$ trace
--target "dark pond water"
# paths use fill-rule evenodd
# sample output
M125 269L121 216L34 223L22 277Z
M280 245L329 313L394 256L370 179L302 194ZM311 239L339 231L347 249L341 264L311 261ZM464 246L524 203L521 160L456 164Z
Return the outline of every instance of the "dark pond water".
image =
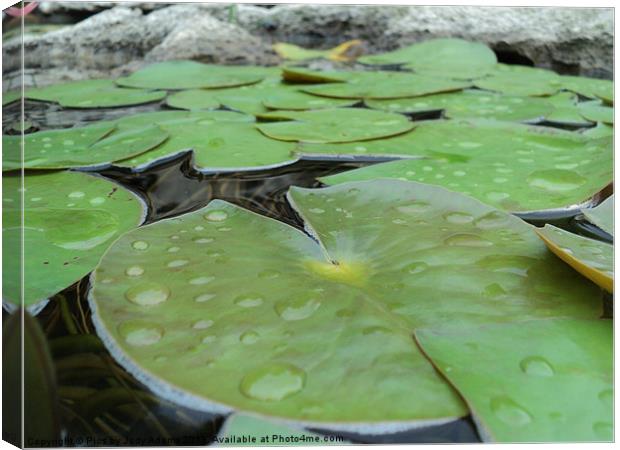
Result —
M106 351L94 332L85 295L89 281L85 278L54 297L37 317L48 339L57 373L58 389L60 397L60 417L67 445L109 446L120 445L206 445L213 441L225 418L179 407L155 396L148 389L121 368ZM303 224L284 198L289 186L317 187L321 185L317 178L374 163L378 161L302 161L275 170L206 175L193 169L191 151L138 173L112 167L98 172L142 196L149 208L147 223L199 209L217 197L300 228ZM115 108L92 111L84 110L67 110L55 105L40 102L26 101L25 120L29 123L26 132L86 124L94 121L115 119L125 115L162 109L159 103L128 108ZM468 417L448 424L409 432L378 436L338 434L353 443L411 443L476 442L480 440L472 421ZM608 241L612 238L586 223L576 209L556 212L539 212L523 215L524 219L536 225L551 223L578 233ZM3 133L17 133L14 126L20 120L20 105L16 103L4 107ZM418 120L440 117L438 112L430 115L411 117ZM604 314L609 317L614 313L609 309Z

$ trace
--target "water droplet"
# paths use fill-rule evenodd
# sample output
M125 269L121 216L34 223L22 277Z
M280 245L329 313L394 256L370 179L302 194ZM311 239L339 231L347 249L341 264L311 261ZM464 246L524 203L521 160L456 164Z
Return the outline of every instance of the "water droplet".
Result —
M271 270L267 269L262 271L258 274L258 277L264 279L271 279L276 278L280 276L280 272L279 272L275 270Z
M250 398L265 401L279 401L296 393L302 390L305 384L306 376L305 372L301 369L291 364L280 363L276 363L271 365L261 367L254 370L245 375L242 380L240 385L240 389L243 394Z
M204 215L205 219L212 222L221 222L227 219L228 217L228 213L222 210L214 210Z
M292 299L282 300L276 303L275 307L276 311L284 320L293 321L305 319L311 316L321 305L320 301L310 295L305 295Z
M133 249L140 250L146 250L149 246L149 245L146 241L138 240L139 241L135 241L131 244Z
M489 192L486 194L486 198L490 201L495 202L500 202L500 201L510 197L510 194L503 192Z
M95 197L90 200L89 203L94 206L102 204L105 202L105 198L101 197Z
M444 214L443 218L447 221L451 223L458 224L464 224L472 222L474 218L470 214L459 212L452 212Z
M324 209L318 208L312 208L308 211L314 214L322 214L326 211Z
M176 246L171 246L173 247L169 247L167 251L171 253L175 253L179 251L180 249L180 247Z
M527 178L527 182L533 187L540 188L548 191L557 192L569 191L578 188L586 182L586 179L576 172L568 170L553 169L551 170L541 170L531 173Z
M234 303L239 306L247 308L260 306L263 302L263 297L253 294L245 294L239 296L235 298Z
M205 329L211 327L214 323L214 321L210 320L199 320L193 324L192 327L192 328L197 329Z
M613 435L613 427L611 423L607 422L595 422L592 428L598 437L606 441L611 440Z
M130 302L143 306L149 306L161 303L167 300L170 295L170 290L166 287L153 282L142 283L132 287L126 291L125 296Z
M195 226L194 229L196 231L203 231L205 228L203 226L199 225L197 226Z
M207 343L211 343L213 342L218 338L214 335L208 335L203 337L201 342L206 344Z
M180 259L177 260L173 260L169 262L168 261L167 267L174 268L181 267L189 263L190 262L188 260Z
M132 266L128 268L127 268L125 272L127 276L135 277L140 276L144 273L144 269L140 266Z
M194 242L198 244L204 244L213 242L214 240L213 238L205 237L197 237L199 238L194 238L193 241Z
M478 235L466 233L458 233L460 234L455 234L447 238L444 242L448 245L452 246L469 247L488 247L493 245L492 242L482 238Z
M399 225L402 225L408 223L405 220L401 219L396 219L392 220L392 223Z
M501 397L496 397L491 400L491 409L498 418L508 425L513 426L523 426L531 422L531 415L510 398L503 396Z
M536 376L545 377L549 377L554 375L554 371L550 363L543 358L539 356L532 356L524 359L520 362L520 367L523 372L529 375Z
M164 329L159 325L151 322L140 320L132 320L120 324L118 330L121 337L129 344L133 346L146 346L154 344L161 340L164 334Z
M363 329L362 332L365 335L383 334L387 334L391 333L391 330L385 327L381 326L371 326Z
M197 277L189 280L189 283L193 285L202 285L207 284L214 280L215 278L216 277L202 276L201 277Z
M395 208L400 212L407 214L416 214L421 213L425 211L430 207L429 203L421 201L414 201L407 205L403 205Z
M415 262L406 266L403 270L408 273L411 274L416 274L425 271L428 267L427 263L421 262Z
M476 227L483 229L495 228L497 227L504 226L508 223L509 219L508 215L504 213L497 211L492 211L476 219L474 223Z
M81 198L85 196L85 193L80 191L75 191L68 194L69 199L70 198Z
M209 301L210 300L215 297L215 294L208 293L204 293L199 295L194 298L195 301L200 303Z
M247 345L251 345L256 343L259 339L259 334L253 331L248 331L243 333L240 337L240 342Z

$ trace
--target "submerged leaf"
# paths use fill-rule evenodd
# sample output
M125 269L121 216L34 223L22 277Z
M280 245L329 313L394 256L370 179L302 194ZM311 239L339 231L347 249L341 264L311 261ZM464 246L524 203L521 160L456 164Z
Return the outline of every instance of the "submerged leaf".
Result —
M600 204L594 208L583 209L581 210L585 217L592 223L607 233L613 236L614 234L614 195L612 194Z
M535 230L552 252L578 272L609 292L613 292L613 245L571 233L546 223L544 228Z
M456 324L429 329L416 330L416 339L437 368L461 394L472 411L480 433L485 441L514 442L576 442L611 441L613 437L613 330L612 320L580 320L554 319L518 323L486 325L478 327Z
M23 230L24 246L24 305L30 306L46 299L77 281L91 271L109 244L122 233L138 225L142 221L144 212L142 203L135 195L107 180L77 172L48 172L28 175L24 178L25 193L24 226ZM6 262L3 277L3 299L14 304L19 302L21 285L19 259L14 256L20 254L21 236L20 208L19 187L20 177L4 175L5 193L3 200L3 258Z
M222 201L212 201L206 208L139 228L119 238L102 259L91 280L90 303L98 333L120 363L159 395L196 409L214 411L239 410L292 421L317 428L382 433L448 421L468 413L460 399L430 365L410 338L414 329L456 321L474 324L561 316L596 318L601 307L592 301L599 290L581 278L570 276L570 268L557 264L527 223L471 199L433 186L390 180L354 183L323 189L290 189L288 198L300 215L309 234Z

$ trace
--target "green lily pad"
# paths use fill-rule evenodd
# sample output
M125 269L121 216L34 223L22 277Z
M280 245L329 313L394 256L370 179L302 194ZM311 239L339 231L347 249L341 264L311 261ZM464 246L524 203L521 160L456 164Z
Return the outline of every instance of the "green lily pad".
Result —
M611 138L589 139L574 133L542 127L535 127L505 122L453 120L424 122L413 131L395 141L390 149L384 141L381 150L391 150L391 154L398 154L399 147L429 158L389 162L321 178L323 182L332 185L346 182L382 178L395 178L434 184L469 195L504 210L518 212L560 208L582 203L601 190L613 179ZM303 146L300 151L309 153L344 152L340 146ZM372 140L364 146L366 155L375 154Z
M312 111L278 111L261 115L262 119L277 120L273 123L258 124L257 128L268 137L278 140L321 143L350 142L368 140L400 134L412 129L415 125L404 116L396 114L357 108L336 108Z
M289 446L323 445L330 442L329 437L325 437L299 429L292 428L284 424L279 423L244 414L232 414L226 421L215 441L216 446L280 446L284 445Z
M578 272L609 292L613 292L613 245L571 233L546 223L544 228L535 230L552 252Z
M400 72L360 72L351 76L346 83L327 83L315 86L301 88L301 91L320 96L336 98L353 99L391 99L422 96L437 93L457 91L470 87L472 83Z
M451 322L480 323L562 316L596 318L601 307L591 300L599 293L592 284L570 274L570 269L557 263L525 222L464 196L424 184L383 180L318 189L291 188L287 196L305 223L307 233L217 199L199 211L147 225L124 235L109 249L92 276L89 298L97 331L115 358L158 395L202 411L240 410L316 428L381 433L444 422L468 413L462 402L417 349L410 336L415 328Z
M116 86L113 80L97 79L99 80L85 80L66 83L40 88L27 89L24 96L29 99L59 103L62 107L73 108L98 108L137 105L162 100L166 95L165 91L151 91L139 89L127 89Z
M77 281L92 270L105 250L116 237L141 223L144 213L142 202L133 194L113 183L104 179L77 172L48 172L37 174L28 174L24 181L25 188L24 213L25 222L23 231L24 247L24 306L31 306L46 299ZM20 253L21 229L20 214L19 177L4 175L5 196L3 200L3 256L5 263L3 277L3 292L4 300L14 304L19 303L21 285L19 259L13 256Z
M562 86L560 77L554 72L548 70L524 66L514 65L497 64L493 72L488 76L474 81L475 86L481 89L500 92L507 95L524 96L545 96L555 94Z
M612 107L603 106L596 102L585 102L578 105L578 109L580 114L585 118L593 122L602 122L608 124L614 124L614 111Z
M184 90L173 94L167 98L166 103L169 107L188 110L210 110L220 108L221 104L219 100L216 97L215 91L199 89L192 89L188 90Z
M583 135L593 139L603 137L613 136L614 130L613 125L608 125L600 122L594 127L590 128L586 130L582 133Z
M167 139L168 133L156 126L147 126L123 131L113 132L115 125L110 123L99 123L86 127L46 131L24 135L24 167L28 169L54 169L95 166L107 164L143 153L159 145ZM7 152L3 165L3 170L19 169L21 165L20 156L21 136L3 136L3 143ZM107 135L104 139L98 140Z
M173 90L203 88L221 88L247 85L257 83L265 77L265 73L248 66L225 66L204 64L193 61L167 61L153 64L141 69L126 77L116 80L117 85L139 88Z
M614 207L614 195L612 194L600 204L594 208L582 209L582 212L589 221L604 231L613 236L614 234L614 213L613 215Z
M19 99L21 99L21 94L22 94L21 90L14 90L12 91L2 92L2 106L7 105Z
M609 441L613 440L613 328L611 320L581 320L553 319L507 324L488 325L477 327L454 325L432 329L416 330L417 340L438 369L462 395L472 411L480 433L485 441L508 442L578 442Z
M445 118L481 118L512 121L533 121L542 119L551 113L554 109L553 105L541 98L507 96L476 90L467 90L460 92L446 94L428 95L423 97L392 100L368 100L364 103L370 108L402 113L414 113L428 111L445 110Z
M459 79L470 79L483 76L490 72L497 62L494 52L488 47L481 43L469 42L461 39L449 38L427 40L391 52L359 58L358 61L367 64L379 65L396 64L402 64L418 73L444 77L451 77Z
M544 98L552 104L554 109L550 114L546 116L546 121L556 124L562 124L576 126L587 126L591 125L591 122L585 119L580 113L578 106L578 98L573 92L560 92L552 96Z
M613 82L609 80L605 80L585 77L571 76L561 76L560 80L562 84L562 88L592 99L602 98L609 103L613 103Z

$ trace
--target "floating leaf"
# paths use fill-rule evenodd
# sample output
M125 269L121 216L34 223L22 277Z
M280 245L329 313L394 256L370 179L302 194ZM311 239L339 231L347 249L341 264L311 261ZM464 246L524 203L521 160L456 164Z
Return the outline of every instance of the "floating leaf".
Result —
M272 95L267 97L263 101L263 105L270 109L293 110L307 110L333 108L351 106L358 101L354 99L340 99L324 97L319 97L295 90L290 89L282 90L282 89Z
M402 115L357 108L335 108L312 111L280 111L264 114L259 117L265 120L276 120L277 122L256 125L258 129L267 136L277 140L320 143L361 141L396 135L411 130L415 125Z
M582 133L583 135L593 139L603 137L613 136L614 129L612 125L608 125L603 123L598 123L595 127L587 129Z
M359 62L377 65L402 64L418 73L461 79L470 79L482 76L490 72L497 62L496 56L492 50L482 43L469 42L461 39L444 38L442 39L434 39L415 44L390 52L377 55L366 56L358 59Z
M197 89L192 89L188 90L184 90L173 94L167 98L166 103L169 107L188 110L210 110L219 108L221 105L220 101L216 98L216 91Z
M603 106L596 102L585 102L578 105L578 109L580 114L585 118L593 122L602 122L608 124L614 124L614 111L612 107Z
M613 104L613 82L609 80L605 80L585 77L569 76L564 75L560 77L562 88L592 99L601 98Z
M256 417L244 414L233 414L228 417L215 441L215 445L220 446L270 446L285 445L289 446L304 445L325 445L326 441L319 435L302 430L292 428L286 425L266 420L260 419Z
M473 81L477 88L500 92L507 95L526 96L542 96L551 95L557 92L562 86L560 78L556 73L548 70L524 66L499 64L489 76Z
M576 95L570 92L561 92L546 98L546 100L552 104L554 108L551 114L546 116L546 121L555 124L561 124L575 126L590 126L591 122L585 119L580 113L578 106L578 99Z
M27 89L24 96L29 99L59 103L62 107L73 108L98 108L137 105L162 100L166 95L165 91L151 91L139 89L127 89L116 86L113 80L97 79L99 80L85 80L53 85L48 87Z
M542 119L551 113L554 109L553 105L544 99L540 98L507 96L476 90L467 90L462 92L445 94L429 95L421 97L392 100L368 100L364 103L371 108L402 113L415 113L428 111L445 110L445 117L452 118L482 118L511 121L533 121Z
M580 277L570 277L570 268L558 264L525 222L466 197L433 186L392 180L382 180L318 189L291 188L289 198L314 239L297 229L218 200L197 211L148 225L123 235L106 253L91 279L90 302L97 331L117 360L158 395L199 410L220 411L238 410L289 420L316 428L381 433L444 422L466 414L464 405L418 350L411 338L413 329L452 322L479 323L562 316L596 318L601 307L592 301L599 291Z
M356 75L356 72L344 71L320 71L299 67L284 67L281 74L283 81L295 83L321 83L344 82L350 79Z
M361 50L362 42L356 39L345 42L332 49L324 50L307 49L296 45L285 43L277 43L273 45L273 48L280 57L289 60L298 61L321 58L337 61L349 61L354 59Z
M425 76L400 72L359 72L349 78L346 83L328 83L316 86L302 88L301 91L316 95L335 98L356 99L390 99L422 96L436 93L456 91L472 86L469 82L458 81L442 78Z
M138 225L142 220L144 212L141 201L134 195L110 181L77 172L47 172L36 174L29 174L24 178L25 192L24 227L23 231L24 245L24 305L29 306L44 300L75 282L91 271L109 244L122 233ZM19 177L5 175L6 191L10 194L3 197L3 248L5 262L3 284L4 299L14 304L18 303L21 289L19 260L13 256L20 253L21 233L19 206Z
M417 340L438 369L462 395L472 411L480 433L485 441L514 442L576 442L611 441L613 437L613 330L612 320L580 320L554 319L474 327L457 324L433 329L416 330Z
M230 66L210 65L192 61L167 61L153 64L141 69L126 77L116 80L117 85L140 88L173 90L201 88L220 88L246 85L257 83L265 77L264 72L255 70L250 66Z
M429 158L383 163L322 178L325 183L332 184L380 178L396 178L435 184L470 195L484 202L509 211L529 211L558 208L581 203L605 187L613 178L611 161L612 147L611 138L589 139L574 133L549 128L528 126L511 123L476 120L422 122L412 133L391 139L360 144L322 146L305 145L299 150L303 153L354 153L355 148L365 155L389 154L396 157L401 151L404 157L415 153Z
M589 221L607 233L613 236L614 234L614 225L613 227L614 217L613 213L614 207L614 195L612 194L600 204L594 208L582 209L582 212Z
M7 105L19 99L21 99L21 94L22 94L21 90L14 90L12 91L2 92L2 106Z
M547 223L544 228L535 230L552 252L578 272L609 292L613 292L613 245L574 234L561 229Z

